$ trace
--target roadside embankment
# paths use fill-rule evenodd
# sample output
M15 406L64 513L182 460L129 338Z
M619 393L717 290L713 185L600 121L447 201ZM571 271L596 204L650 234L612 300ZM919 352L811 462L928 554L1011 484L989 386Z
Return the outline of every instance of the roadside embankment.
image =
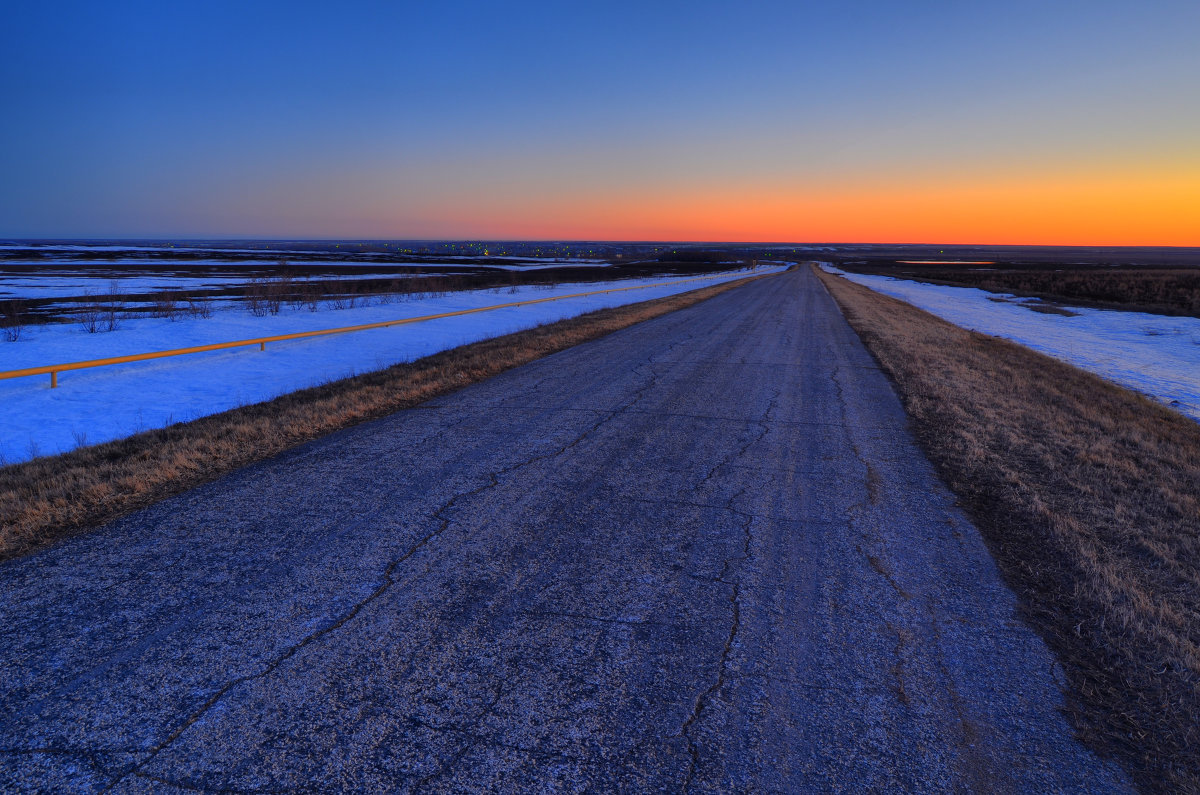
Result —
M22 334L19 343L0 345L0 466L52 455L276 398L281 395L417 359L442 351L597 310L651 300L763 272L728 271L694 276L521 286L500 290L429 291L411 294L401 304L358 301L352 295L334 311L286 302L275 295L257 304L224 302L208 315L166 316L129 317L119 302L110 303L91 328L92 314L84 327L56 322Z
M1027 618L1057 652L1070 682L1069 705L1080 736L1099 751L1123 758L1145 788L1166 791L1200 791L1200 563L1200 425L1133 392L1017 344L962 329L907 304L814 268L868 348L893 380L929 457L972 515L1011 586L1019 593Z
M271 400L54 456L0 468L0 560L18 556L278 453L331 432L411 406L533 360L639 322L689 306L761 276L721 284L660 299L603 310L449 350L390 368L295 392Z

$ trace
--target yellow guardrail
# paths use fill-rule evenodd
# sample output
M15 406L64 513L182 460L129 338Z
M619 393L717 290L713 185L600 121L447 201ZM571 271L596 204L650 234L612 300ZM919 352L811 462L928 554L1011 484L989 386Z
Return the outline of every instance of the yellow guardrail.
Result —
M263 351L267 343L338 334L395 326L501 309L595 295L678 284L727 277L728 273L673 281L606 289L566 295L541 298L422 316L329 329L253 338L229 342L83 361L50 365L6 371L0 371L0 380L46 374L51 375L51 388L57 388L59 372L83 369L241 347L258 344Z

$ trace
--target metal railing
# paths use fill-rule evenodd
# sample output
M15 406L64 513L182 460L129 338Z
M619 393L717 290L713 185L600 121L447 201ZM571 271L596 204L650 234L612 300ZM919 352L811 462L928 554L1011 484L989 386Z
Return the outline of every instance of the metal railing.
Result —
M256 345L263 351L268 343L331 335L389 327L501 309L595 295L664 286L720 278L728 278L727 274L686 279L541 298L402 319L328 329L252 338L248 339L168 350L4 371L0 371L0 380L47 374L51 375L51 388L58 388L58 373L63 372L191 354Z

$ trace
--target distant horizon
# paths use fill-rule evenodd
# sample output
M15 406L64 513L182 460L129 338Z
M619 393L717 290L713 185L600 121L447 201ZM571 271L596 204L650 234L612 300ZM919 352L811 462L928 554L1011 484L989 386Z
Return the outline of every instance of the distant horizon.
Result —
M632 245L675 245L729 247L790 247L803 248L869 246L885 248L892 247L1019 248L1083 249L1200 249L1200 242L1194 245L1073 243L1012 243L921 241L914 242L847 240L840 241L724 240L562 238L448 237L407 238L399 237L269 237L180 235L176 236L74 236L0 237L0 243L44 243L51 242L74 243L159 243L182 242L210 243L233 242L288 243L517 243Z

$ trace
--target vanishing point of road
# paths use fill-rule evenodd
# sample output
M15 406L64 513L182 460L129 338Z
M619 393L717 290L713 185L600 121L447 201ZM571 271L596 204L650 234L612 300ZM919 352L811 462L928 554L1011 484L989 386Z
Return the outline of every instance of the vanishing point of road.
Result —
M1122 773L1077 742L1062 714L1061 671L1041 641L1023 623L979 536L913 443L902 408L887 381L814 276L802 269L758 280L694 306L567 350L411 410L336 433L32 556L0 564L0 791L222 792L341 791L1104 792L1130 789Z

